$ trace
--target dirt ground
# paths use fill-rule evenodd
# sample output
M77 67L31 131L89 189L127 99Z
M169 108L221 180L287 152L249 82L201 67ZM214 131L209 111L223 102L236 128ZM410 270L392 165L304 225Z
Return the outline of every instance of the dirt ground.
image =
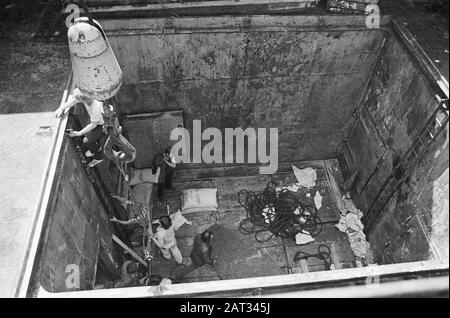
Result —
M49 111L58 107L70 70L70 61L67 47L66 30L62 14L63 8L62 0L0 0L0 75L0 113L34 112ZM399 18L411 31L447 79L449 75L449 33L448 1L430 0L380 0L380 9L382 14L389 14Z

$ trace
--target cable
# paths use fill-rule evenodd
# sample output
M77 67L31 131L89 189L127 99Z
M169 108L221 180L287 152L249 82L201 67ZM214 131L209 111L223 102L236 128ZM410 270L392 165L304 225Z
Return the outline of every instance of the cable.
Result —
M316 254L310 254L302 251L298 251L295 255L293 260L296 262L302 259L316 258L321 259L325 262L325 266L328 271L331 267L332 263L331 251L330 248L326 245L321 244L318 248L318 253ZM325 249L326 251L323 250Z
M241 190L237 195L239 204L246 210L247 217L239 223L239 232L246 235L254 234L257 242L262 243L269 241L273 237L280 237L295 240L295 236L299 233L304 233L313 236L317 236L321 231L322 227L320 218L317 215L317 210L314 206L304 204L291 192L287 190L277 191L275 182L270 181L262 192L253 192L245 190ZM271 233L269 237L263 238L262 234L269 231Z

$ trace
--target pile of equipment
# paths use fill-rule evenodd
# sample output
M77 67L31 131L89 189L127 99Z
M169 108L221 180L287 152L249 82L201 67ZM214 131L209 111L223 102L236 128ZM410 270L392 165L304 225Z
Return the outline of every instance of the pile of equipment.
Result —
M269 182L266 188L261 192L251 192L244 189L238 193L238 200L240 204L246 211L247 217L240 222L239 229L242 234L254 234L256 241L262 243L266 242L275 236L295 240L297 233L303 233L315 237L320 233L322 228L320 219L317 214L318 212L315 206L303 203L295 194L287 190L277 191L275 183Z

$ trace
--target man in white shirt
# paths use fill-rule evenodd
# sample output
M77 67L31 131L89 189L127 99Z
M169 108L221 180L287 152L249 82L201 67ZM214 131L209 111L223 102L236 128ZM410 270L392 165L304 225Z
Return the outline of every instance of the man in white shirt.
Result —
M56 118L63 116L67 111L69 109L79 103L83 103L90 118L90 123L80 131L72 131L68 134L72 137L80 137L84 135L83 142L88 150L85 156L93 158L88 167L93 167L104 160L102 150L100 143L101 139L106 137L106 135L103 131L103 127L104 121L102 113L103 113L103 102L96 100L81 93L78 88L75 88L72 94L68 98L66 102L55 111Z
M182 264L182 255L180 251L177 246L177 242L175 238L175 231L172 222L171 218L168 216L162 216L160 219L160 226L152 238L155 244L159 247L164 258L169 259L173 257L178 264Z

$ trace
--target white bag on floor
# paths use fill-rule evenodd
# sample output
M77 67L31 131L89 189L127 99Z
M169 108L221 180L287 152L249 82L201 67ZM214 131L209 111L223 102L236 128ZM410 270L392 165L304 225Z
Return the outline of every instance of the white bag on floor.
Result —
M184 214L189 213L218 211L217 194L217 188L200 188L198 189L188 189L184 190L181 198L182 204L182 213Z
M309 167L304 169L300 169L293 165L292 164L292 169L294 174L296 177L298 182L297 185L302 186L307 188L311 188L315 186L317 178L317 174L315 169Z

